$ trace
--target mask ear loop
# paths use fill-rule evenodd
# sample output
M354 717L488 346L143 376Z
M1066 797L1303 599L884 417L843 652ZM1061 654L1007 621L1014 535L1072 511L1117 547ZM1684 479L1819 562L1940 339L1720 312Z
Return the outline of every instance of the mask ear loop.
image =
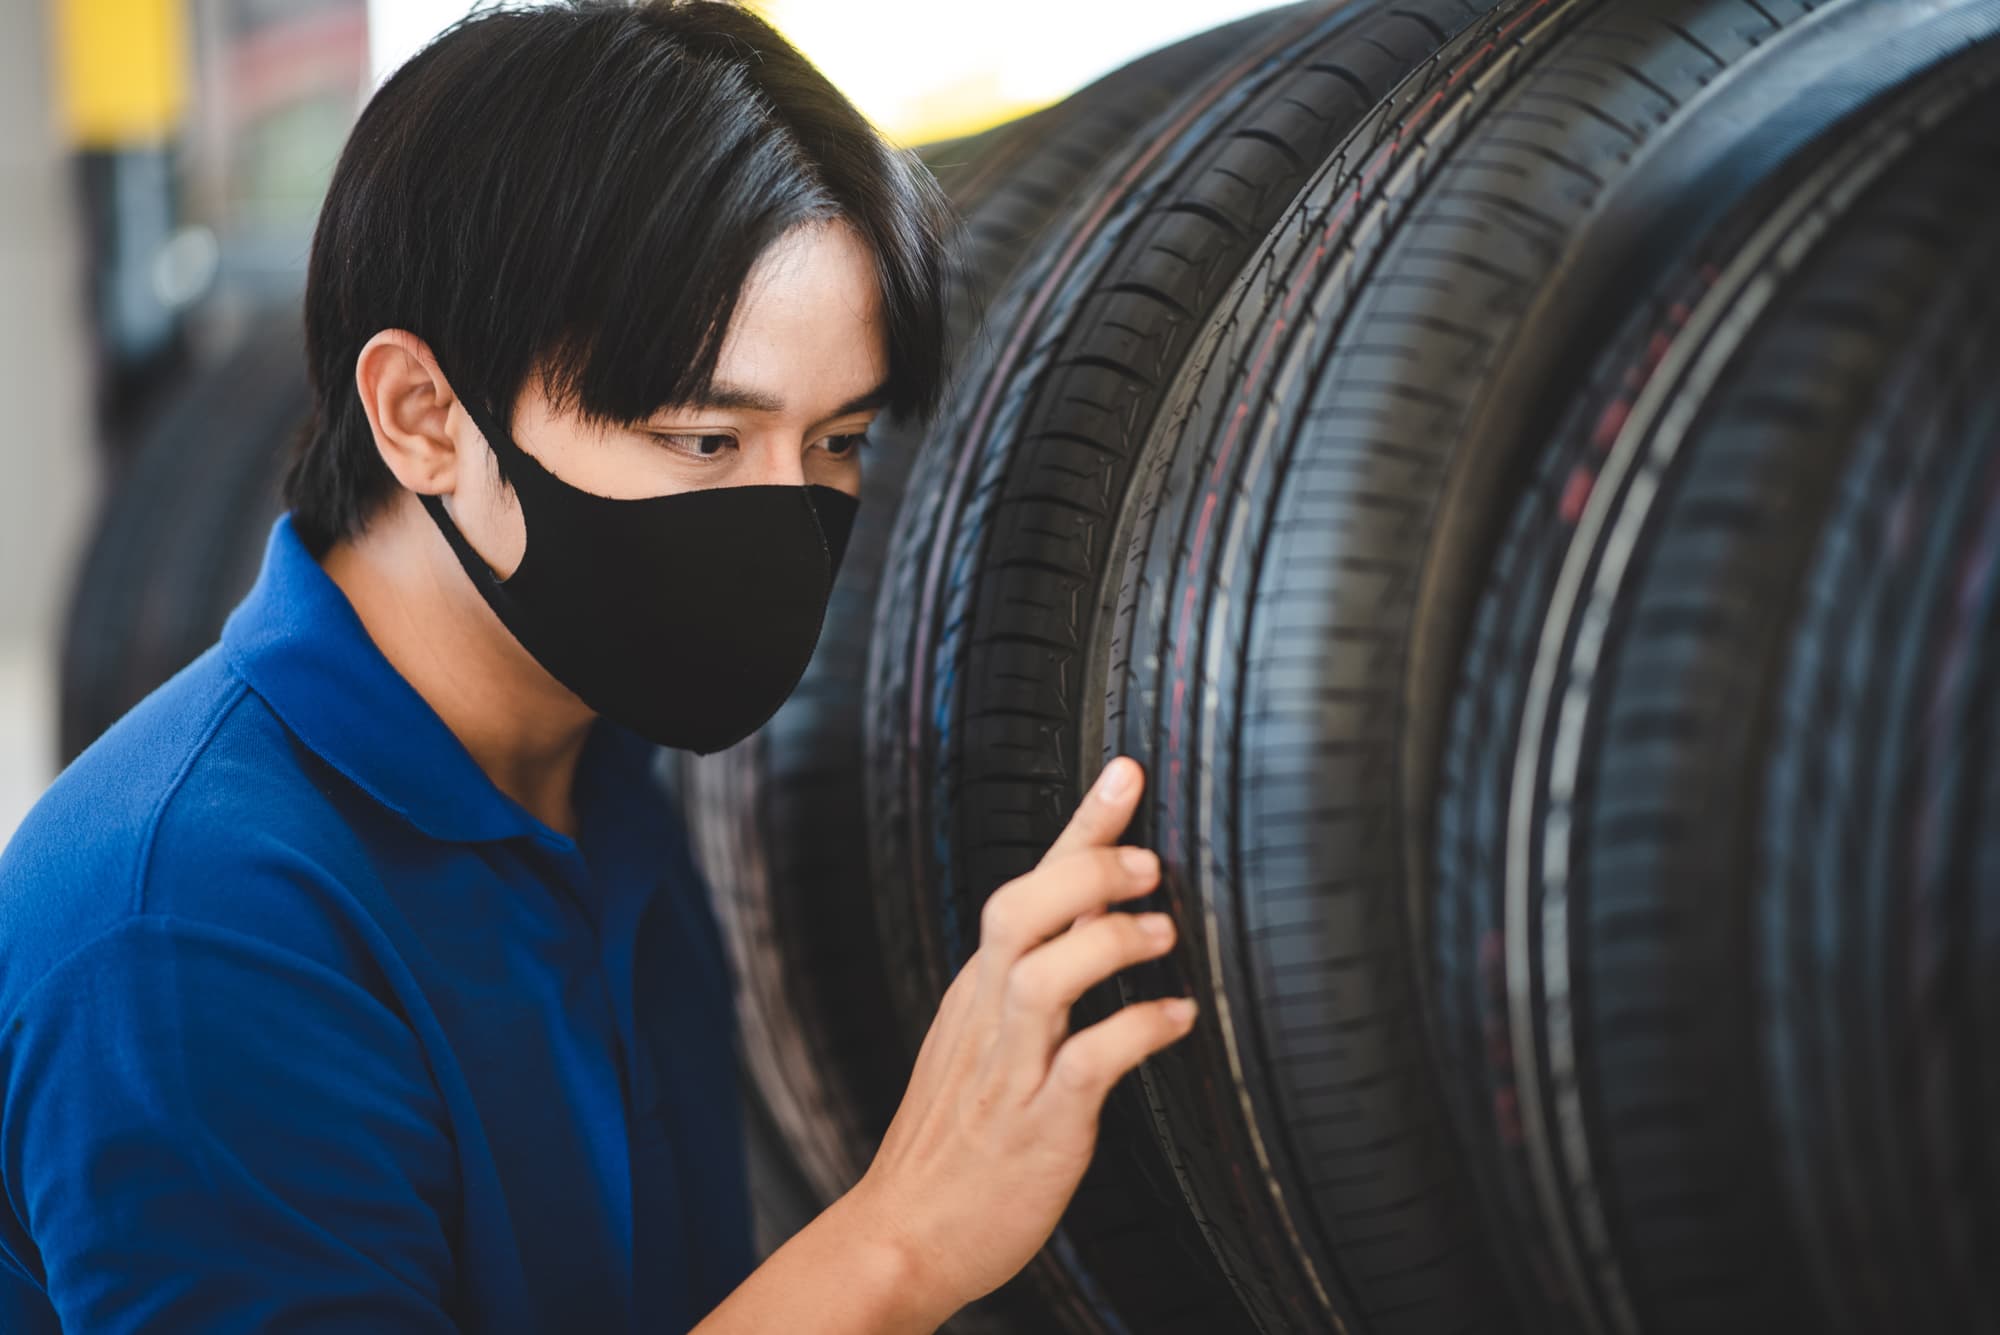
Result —
M434 520L467 573L488 597L489 604L499 610L492 595L504 590L504 583L470 544L447 511L440 494L419 493L418 498Z
M461 564L497 615L511 628L511 621L504 608L506 580L501 579L477 552L449 514L440 495L419 493L419 499L443 534ZM513 491L526 528L527 507L521 498L520 474L530 471L516 466L523 459L530 467L539 468L539 464L506 433L495 430L491 416L468 396L458 394L454 386L453 392L493 453L500 480ZM438 361L439 369L450 386L451 376ZM553 482L561 481L542 468L541 472Z
M496 419L470 396L459 393L433 349L432 355L452 392L478 430L494 456L500 480L515 492L519 504L523 477L531 479L528 485L566 485L516 442L509 432L496 429ZM523 503L522 508L525 519L526 507Z

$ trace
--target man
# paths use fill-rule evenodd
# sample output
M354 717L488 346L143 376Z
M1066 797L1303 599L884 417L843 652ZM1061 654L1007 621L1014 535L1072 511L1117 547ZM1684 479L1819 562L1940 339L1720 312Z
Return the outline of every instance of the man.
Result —
M620 1331L927 1330L1019 1269L1045 1239L1083 1171L1110 1083L1188 1027L1151 1002L1069 1036L1068 1004L1093 982L1172 943L1106 906L1154 888L1157 859L1113 855L1140 785L1124 760L1036 870L992 897L980 950L949 990L880 1154L863 1182L753 1272L725 958L683 830L647 779L655 744L711 751L741 740L774 712L805 670L856 510L866 429L879 411L924 412L939 392L946 214L935 187L762 22L729 4L576 2L481 14L446 33L388 80L359 117L329 189L310 259L305 315L316 403L257 582L214 647L116 724L54 783L0 859L0 1328L9 1331Z

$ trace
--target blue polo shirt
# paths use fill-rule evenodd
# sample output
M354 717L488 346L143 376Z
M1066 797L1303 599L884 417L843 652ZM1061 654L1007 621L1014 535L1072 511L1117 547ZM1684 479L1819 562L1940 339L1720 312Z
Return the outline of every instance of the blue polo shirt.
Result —
M579 839L556 833L495 787L443 722L376 648L345 598L283 517L272 528L259 579L212 648L126 715L56 779L0 858L0 1332L70 1332L684 1332L744 1279L754 1264L738 1098L731 982L716 923L678 815L648 777L655 747L609 722L594 724L576 775Z

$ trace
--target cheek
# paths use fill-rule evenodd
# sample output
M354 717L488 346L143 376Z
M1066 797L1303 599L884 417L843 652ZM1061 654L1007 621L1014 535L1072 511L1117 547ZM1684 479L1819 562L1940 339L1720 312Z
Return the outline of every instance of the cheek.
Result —
M698 464L684 463L672 448L639 431L551 414L542 399L524 394L524 403L516 425L516 439L557 479L588 494L613 499L636 499L685 489L703 475Z
M682 491L698 485L711 485L726 476L727 457L706 465L684 457L669 446L637 432L617 431L566 445L549 470L570 485L597 496L614 499L638 499Z
M812 449L807 454L803 481L809 484L822 484L859 498L862 488L864 449L855 459L836 459L821 449Z

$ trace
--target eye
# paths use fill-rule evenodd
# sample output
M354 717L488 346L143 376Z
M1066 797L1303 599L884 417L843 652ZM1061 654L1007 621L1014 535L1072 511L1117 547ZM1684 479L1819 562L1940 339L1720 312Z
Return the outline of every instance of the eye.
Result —
M734 437L721 434L676 434L655 432L650 434L676 451L700 459L714 459L721 448L732 448L737 444ZM705 447L711 445L718 447L713 451Z
M838 458L844 459L856 456L871 443L866 432L827 437L828 451Z

